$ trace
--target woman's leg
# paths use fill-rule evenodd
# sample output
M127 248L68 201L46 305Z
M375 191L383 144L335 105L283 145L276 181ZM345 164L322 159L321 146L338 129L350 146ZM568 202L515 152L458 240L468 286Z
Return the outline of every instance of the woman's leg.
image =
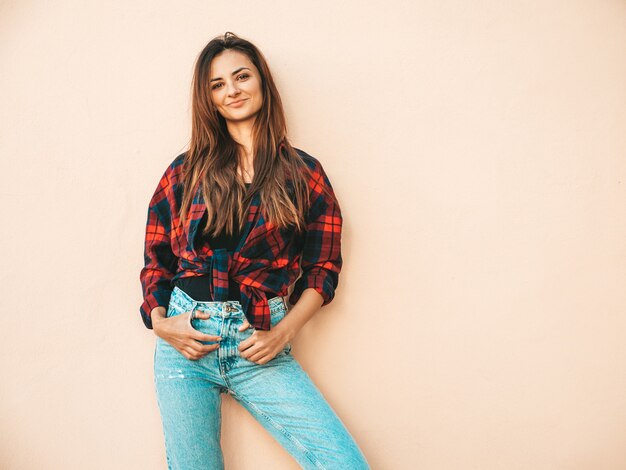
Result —
M224 469L223 456L220 444L221 428L221 394L225 389L203 377L194 364L161 338L157 338L154 366L154 378L158 404L162 420L168 468L172 470L191 470Z
M229 379L233 395L294 458L304 469L351 470L365 470L370 468L362 452L347 429L307 374L293 356L287 353L281 353L263 366L256 364L245 372L238 374L232 369Z
M220 353L226 356L237 356L235 361L228 361L225 376L225 380L234 398L254 416L260 423L294 458L303 469L352 470L365 470L370 468L362 452L345 426L316 386L291 353L290 343L276 357L264 364L257 364L240 356L237 347L239 342L253 333L250 331L240 333L237 343L228 344ZM286 310L284 306L273 304L271 308L271 325L275 325L284 317ZM232 318L230 328L237 329L243 323L243 318Z
M154 357L154 381L158 404L162 420L168 466L169 470L224 470L223 453L220 445L221 431L221 393L225 393L227 389L218 369L217 352L213 351L203 358L196 361L188 359L166 341L157 336ZM167 313L168 317L182 314L194 310L198 305L180 289L175 288L171 297ZM221 321L217 318L201 322L213 325L218 330L212 333L218 335Z

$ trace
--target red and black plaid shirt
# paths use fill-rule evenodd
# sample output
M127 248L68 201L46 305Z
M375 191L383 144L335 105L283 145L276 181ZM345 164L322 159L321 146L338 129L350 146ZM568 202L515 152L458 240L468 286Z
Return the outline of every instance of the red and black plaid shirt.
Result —
M151 310L159 305L168 308L174 280L183 277L209 275L211 299L218 301L228 300L229 276L240 284L242 306L248 320L257 329L270 330L270 314L268 298L288 295L288 288L296 282L288 302L294 306L305 288L312 288L322 295L324 306L333 300L342 264L341 247L342 217L339 205L320 190L324 186L334 195L331 184L320 162L300 149L295 149L312 171L313 177L309 180L310 204L307 216L306 232L298 235L293 228L279 229L265 220L259 208L260 196L257 192L253 197L239 244L232 254L224 248L213 249L206 243L200 246L194 246L201 219L206 209L199 186L194 197L185 226L180 223L179 210L182 200L182 166L185 153L177 156L164 173L149 204L145 239L144 266L140 273L144 301L139 309L146 328L152 328Z

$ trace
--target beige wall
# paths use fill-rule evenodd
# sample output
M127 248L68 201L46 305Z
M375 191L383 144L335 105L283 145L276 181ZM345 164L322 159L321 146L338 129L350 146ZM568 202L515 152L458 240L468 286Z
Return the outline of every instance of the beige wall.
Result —
M194 57L211 37L229 30L254 41L267 55L287 109L292 143L320 159L331 177L345 214L344 267L335 301L308 323L293 343L294 353L351 431L375 469L484 470L588 470L626 468L626 210L626 4L622 1L538 1L154 2L4 1L0 5L0 55L2 191L2 310L0 330L0 467L7 469L165 469L165 455L152 375L154 333L144 328L139 315L143 233L148 200L165 166L184 149L189 135L189 88ZM224 396L223 446L228 469L296 469L295 461L229 396Z

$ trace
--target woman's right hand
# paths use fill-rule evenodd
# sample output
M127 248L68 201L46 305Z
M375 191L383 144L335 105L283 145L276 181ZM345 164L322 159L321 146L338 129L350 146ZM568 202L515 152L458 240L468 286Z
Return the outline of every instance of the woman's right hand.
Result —
M166 309L161 306L154 308L151 314L153 330L155 334L170 344L188 359L193 360L198 360L219 347L220 336L211 335L203 333L192 327L190 318L191 312L187 312L171 317L166 317ZM204 319L210 318L209 312L195 311L195 318ZM218 343L205 345L198 341L210 341Z

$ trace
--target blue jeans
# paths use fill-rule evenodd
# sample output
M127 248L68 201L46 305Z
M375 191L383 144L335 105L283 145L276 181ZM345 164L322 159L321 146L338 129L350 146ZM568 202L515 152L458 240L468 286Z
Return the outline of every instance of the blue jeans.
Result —
M205 470L224 469L223 456L220 444L221 428L221 393L230 393L293 457L303 469L369 470L369 466L362 452L340 419L291 353L291 343L287 344L273 359L261 365L241 357L238 348L240 342L252 335L254 328L239 332L245 317L239 301L214 302L196 301L178 287L174 287L167 312L168 317L196 310L210 312L210 319L191 318L192 327L204 333L222 336L220 347L197 360L189 360L163 339L157 337L154 358L154 379L163 428L168 468L180 470ZM282 320L288 311L283 297L269 299L272 327Z

